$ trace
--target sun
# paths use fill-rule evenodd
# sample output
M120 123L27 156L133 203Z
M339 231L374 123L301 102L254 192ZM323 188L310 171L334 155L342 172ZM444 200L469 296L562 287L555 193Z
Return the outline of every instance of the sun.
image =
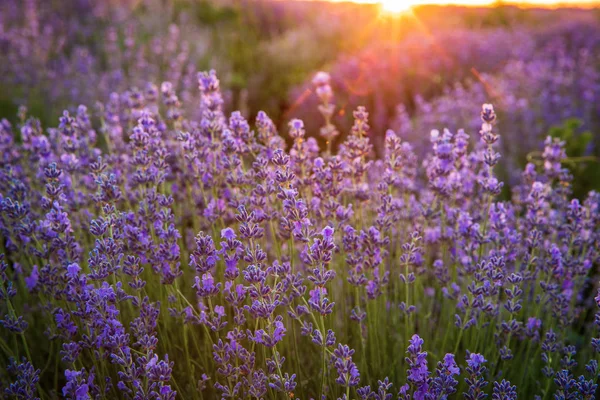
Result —
M381 5L383 10L389 13L400 13L409 10L416 2L409 0L380 0Z

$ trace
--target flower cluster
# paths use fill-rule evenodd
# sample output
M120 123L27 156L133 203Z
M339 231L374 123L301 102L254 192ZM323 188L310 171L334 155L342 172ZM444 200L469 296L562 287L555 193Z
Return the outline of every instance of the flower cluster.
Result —
M573 178L562 162L566 155L563 141L546 141L542 165L527 164L509 202L501 198L499 131L502 122L491 104L482 104L479 133L431 131L431 151L421 160L412 145L388 130L382 159L374 157L367 108L356 108L352 130L336 152L332 146L321 151L300 119L289 123L290 149L265 112L250 123L238 112L225 115L218 77L213 71L198 74L200 118L189 118L174 85L165 82L151 95L132 92L110 98L94 116L83 105L74 113L64 112L55 128L46 128L23 107L19 123L0 122L0 231L3 239L0 260L0 353L8 371L0 377L3 394L10 398L120 398L139 399L212 398L427 399L466 398L595 398L600 348L600 295L594 299L600 258L600 195L593 191L584 199L572 198ZM320 73L315 80L327 129L333 100L328 74Z

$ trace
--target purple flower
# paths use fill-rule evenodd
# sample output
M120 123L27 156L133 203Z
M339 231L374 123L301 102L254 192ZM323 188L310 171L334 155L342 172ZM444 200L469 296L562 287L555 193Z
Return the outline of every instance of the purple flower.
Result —
M456 392L458 383L458 381L453 377L460 374L460 370L454 359L454 354L447 353L444 357L443 361L439 362L436 371L436 376L431 381L431 394L437 397L434 398L444 398Z
M469 367L473 369L477 369L481 367L486 361L484 357L480 354L475 353L471 353L467 359L467 363Z
M517 395L516 386L512 385L507 380L503 380L500 382L494 382L494 385L492 397L493 400L517 400Z
M9 377L15 381L10 382L8 386L3 386L3 394L9 397L6 398L25 399L31 399L38 400L36 386L39 381L40 370L36 370L31 363L24 358L20 364L13 358L9 358L9 363L5 371L5 377Z
M467 400L480 400L488 396L483 392L483 388L489 383L485 381L483 374L487 371L483 365L486 361L482 355L477 353L469 353L467 356L467 365L466 371L468 375L465 380L468 386L467 392L463 393Z
M313 78L312 83L316 86L322 86L330 83L330 76L327 72L319 71Z
M221 230L221 238L227 240L232 240L236 238L236 234L235 234L234 230L228 227L229 228L226 228Z
M291 138L296 139L302 139L305 135L304 127L304 123L300 120L296 119L291 120L289 123L290 132L289 133Z
M25 277L25 282L26 286L29 291L33 291L36 287L38 285L39 279L39 273L38 266L34 265L32 269L31 274L27 277Z
M429 372L427 364L427 353L422 351L422 344L425 342L416 334L409 340L409 344L407 351L408 356L405 359L408 364L409 368L407 372L408 380L414 389L414 398L417 400L424 400L429 388Z
M213 276L210 272L206 272L208 273L203 274L201 278L197 276L195 278L195 283L193 286L196 290L196 294L200 297L207 297L214 296L219 293L221 283L216 283Z
M335 382L345 387L350 386L358 386L360 379L360 374L356 365L352 360L352 355L354 354L354 350L350 349L347 345L338 344L338 347L333 352L332 358L334 366L338 372L338 376Z
M89 373L84 369L79 371L66 369L65 372L66 383L62 390L63 396L79 400L86 400L93 397L95 395L99 394L99 389L94 382L95 377L93 373Z
M323 238L328 239L332 238L334 233L334 229L328 226L323 229L321 235L322 233Z
M327 289L323 287L316 287L309 292L310 296L308 303L314 310L322 315L326 315L330 314L333 310L334 303L330 303L327 297Z
M282 340L285 335L286 331L282 321L276 320L270 328L271 332L269 333L267 330L261 329L258 330L253 334L249 332L249 338L255 342L263 345L269 348L273 348L275 346Z
M81 267L78 264L74 263L73 264L69 264L67 267L67 277L69 277L71 279L77 279L80 271L81 271Z

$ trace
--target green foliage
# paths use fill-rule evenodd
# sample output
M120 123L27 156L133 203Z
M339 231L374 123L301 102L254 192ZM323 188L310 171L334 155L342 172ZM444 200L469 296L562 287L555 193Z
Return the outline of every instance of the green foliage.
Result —
M550 128L548 135L554 138L558 138L565 142L565 147L568 158L564 160L564 164L569 168L574 178L574 183L573 188L575 197L583 198L588 191L600 189L600 166L598 157L589 154L592 146L593 133L589 131L580 132L583 122L576 118L571 118L564 121L562 125Z
M26 93L20 88L16 88L9 86L0 86L0 119L7 119L11 124L15 125L18 121L18 110L20 105L27 105L27 109L31 114L36 116L45 127L56 123L58 117L55 113L55 109L45 104L41 95L39 89L32 90Z
M0 115L4 118L8 119L11 123L15 121L18 107L11 99L0 95Z
M213 25L221 23L224 21L235 21L239 16L239 10L237 10L232 7L218 7L206 0L200 1L196 10L195 16L199 23L206 25Z
M583 156L591 141L592 137L591 132L587 131L580 134L576 134L582 125L582 121L576 118L571 118L566 120L565 120L561 126L554 126L548 131L549 136L563 140L566 144L565 148L569 156L579 157Z

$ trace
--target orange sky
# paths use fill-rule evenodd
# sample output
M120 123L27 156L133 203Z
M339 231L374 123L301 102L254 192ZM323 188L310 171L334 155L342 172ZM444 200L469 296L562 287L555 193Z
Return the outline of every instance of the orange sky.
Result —
M426 4L446 4L463 5L482 6L494 4L498 2L497 0L424 0L351 0L328 0L330 1L364 3L377 3L395 1L403 3L408 3L413 5ZM526 5L554 7L565 6L580 6L590 8L595 6L600 8L600 0L528 0L522 1L516 0L503 0L502 4Z

